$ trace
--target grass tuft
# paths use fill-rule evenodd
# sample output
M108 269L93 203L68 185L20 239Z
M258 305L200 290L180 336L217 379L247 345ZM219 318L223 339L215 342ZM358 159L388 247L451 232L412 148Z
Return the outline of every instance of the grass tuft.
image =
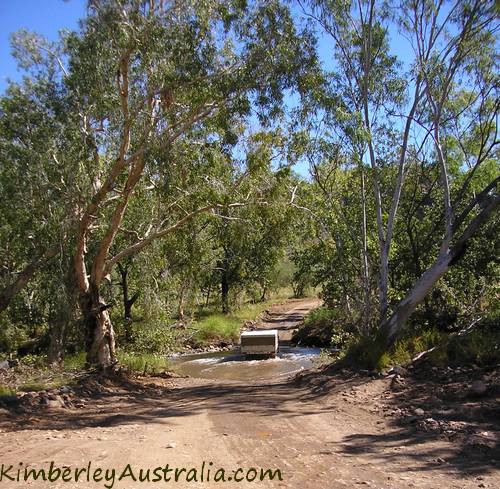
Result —
M118 354L118 359L120 364L135 372L146 373L158 373L170 369L170 362L166 357L154 354L134 353L119 351Z
M16 392L14 388L13 390L11 387L3 385L0 385L0 399L3 397L8 397L15 396Z

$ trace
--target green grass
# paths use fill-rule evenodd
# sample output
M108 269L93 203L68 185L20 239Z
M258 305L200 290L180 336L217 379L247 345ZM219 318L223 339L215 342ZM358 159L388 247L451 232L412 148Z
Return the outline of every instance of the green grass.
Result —
M14 396L16 393L15 389L12 389L11 387L3 385L0 385L0 398Z
M437 331L432 329L423 332L418 335L404 337L398 340L388 349L384 345L382 341L372 337L359 337L348 347L347 356L351 362L362 368L380 370L397 365L404 365L408 363L418 354L440 344L443 339L443 335Z
M84 368L86 360L86 356L85 352L78 352L78 353L70 355L65 356L64 361L64 369L69 370L81 370Z
M133 352L118 350L117 355L120 364L130 370L136 372L156 372L156 373L170 369L169 359L162 355L149 353ZM64 361L64 368L67 370L82 370L85 365L85 352L81 352L76 354L67 356Z
M431 364L442 367L447 365L472 364L483 366L496 364L500 363L500 332L494 329L482 328L470 332L462 336L454 336L450 338L429 354L429 360Z
M44 390L48 388L49 387L46 383L42 382L30 382L32 381L24 383L20 386L18 390L20 391L27 392L36 392Z
M285 300L290 297L290 290L283 289L269 300L261 303L248 303L230 314L225 315L220 313L210 313L204 312L198 319L194 321L191 327L194 331L194 338L197 345L201 346L219 341L224 341L233 342L238 340L242 324L246 321L255 320L267 309L271 306Z
M158 373L170 369L170 362L166 357L154 354L134 353L119 351L118 356L119 363L134 372L149 373Z
M465 365L469 364L490 365L500 362L500 333L486 328L475 330L463 336L451 335L432 329L424 331L414 336L407 336L398 340L387 350L382 343L371 337L365 337L359 338L351 344L347 352L348 359L354 364L362 368L381 370L391 366L408 364L415 356L422 352L434 349L427 354L426 361L431 365L441 367L452 365Z
M242 321L238 318L232 315L214 314L197 321L192 325L195 330L194 337L198 343L208 343L219 340L233 341L237 339L241 326Z

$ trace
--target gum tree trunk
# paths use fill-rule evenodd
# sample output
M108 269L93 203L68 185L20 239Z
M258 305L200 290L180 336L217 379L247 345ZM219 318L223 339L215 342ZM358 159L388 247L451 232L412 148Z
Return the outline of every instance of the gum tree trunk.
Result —
M471 221L457 241L455 245L446 252L441 252L432 266L425 271L405 297L396 307L391 317L381 325L379 332L387 345L391 345L403 330L407 320L432 289L438 280L448 271L450 267L456 264L466 252L468 242L477 232L484 223L497 211L500 206L500 194L494 194L489 197L483 192L487 201L481 202L482 209L476 217ZM445 242L448 238L449 237L445 237ZM478 203L477 196L476 203Z
M226 270L223 270L221 274L221 290L222 308L222 312L225 314L229 312L229 284L228 275Z
M80 298L80 307L82 312L85 331L85 335L87 358L87 366L92 367L107 368L111 367L117 363L115 344L115 336L113 326L108 311L108 307L100 297L98 292L89 292Z

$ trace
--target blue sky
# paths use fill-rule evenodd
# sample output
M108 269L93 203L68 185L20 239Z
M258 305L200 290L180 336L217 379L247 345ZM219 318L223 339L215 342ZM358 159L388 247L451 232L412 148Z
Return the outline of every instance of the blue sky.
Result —
M77 28L78 19L84 16L86 1L82 0L0 0L0 93L4 92L7 85L7 77L16 80L22 76L16 67L15 61L10 54L10 48L9 37L11 33L23 28L45 35L48 39L53 40L57 39L59 30L64 28L73 29Z

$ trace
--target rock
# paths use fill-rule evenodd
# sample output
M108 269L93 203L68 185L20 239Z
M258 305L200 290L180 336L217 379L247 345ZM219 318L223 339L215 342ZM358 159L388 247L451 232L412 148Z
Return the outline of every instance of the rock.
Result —
M185 330L186 328L186 324L181 321L174 323L170 326L173 329L180 329Z
M484 381L480 380L475 380L477 381L473 381L470 387L471 392L476 395L483 395L488 389L488 387Z
M10 368L10 365L8 360L5 360L0 362L0 370L6 370Z
M244 329L249 330L254 330L255 328L255 322L251 320L246 320L248 321L244 321L243 326Z
M440 426L439 422L432 418L427 418L423 420L420 420L417 424L417 428L419 431L430 432L435 432L440 431Z
M408 372L407 371L406 369L400 366L396 366L392 368L392 372L400 376L406 376Z
M176 448L176 443L170 443L166 445L166 448Z
M46 404L49 409L50 407L50 409L63 407L64 405L60 400L52 399L48 399Z
M494 449L499 441L500 437L493 432L487 432L483 432L475 433L471 435L466 439L465 444L471 446L485 447L489 448Z
M415 408L417 409L413 409L415 410L413 411L416 416L422 416L426 413L425 412L424 410L420 408Z

